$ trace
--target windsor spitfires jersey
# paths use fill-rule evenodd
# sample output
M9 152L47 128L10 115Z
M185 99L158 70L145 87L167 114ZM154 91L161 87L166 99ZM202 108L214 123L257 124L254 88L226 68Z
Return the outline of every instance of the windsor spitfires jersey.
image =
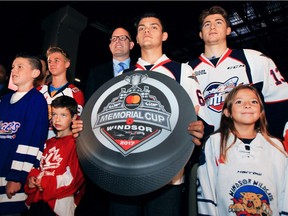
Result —
M250 144L245 143L237 138L235 144L231 145L235 139L232 134L228 139L228 149L225 163L220 158L220 132L210 136L205 145L204 154L201 156L197 173L197 195L198 215L223 216L229 216L267 215L288 215L287 172L287 158L283 153L271 144L259 133L255 137ZM273 142L281 149L283 149L281 142L277 139L273 138Z
M52 93L50 90L51 81L49 84L41 86L38 90L43 94L46 100L48 105L48 110L49 114L48 118L50 122L51 119L51 104L54 99L60 96L66 95L64 96L69 96L75 99L78 105L77 109L78 113L78 116L80 116L83 110L84 104L84 95L82 91L74 85L69 83L68 83L56 92L52 94ZM50 123L49 128L48 135L48 139L55 136L55 134L53 130L51 122Z
M210 120L207 108L204 102L203 96L199 87L199 83L195 79L193 75L193 71L191 67L186 64L173 61L164 54L152 65L140 58L138 60L135 66L134 66L123 72L142 70L146 70L153 71L166 75L175 80L185 89L192 101L194 106L199 106L198 116L203 120L209 125L212 125L212 121Z
M288 121L288 85L277 68L274 62L263 54L257 51L248 49L237 50L227 49L223 55L219 59L216 65L214 67L213 63L202 54L198 59L193 60L188 63L193 69L196 76L199 82L201 90L204 96L210 115L216 130L219 127L223 104L226 96L234 87L240 84L252 84L258 91L264 100L266 115L269 125L269 132L278 138L283 139L283 131L285 123Z

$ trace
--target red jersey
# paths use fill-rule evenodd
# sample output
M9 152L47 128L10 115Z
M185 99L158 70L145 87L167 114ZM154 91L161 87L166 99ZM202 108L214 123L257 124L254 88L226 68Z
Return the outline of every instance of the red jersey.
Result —
M33 168L30 172L27 179L27 183L25 185L25 192L29 195L25 203L29 206L33 203L37 202L41 200L48 203L51 208L57 213L57 209L58 204L56 204L58 200L71 196L73 198L78 194L80 189L84 188L84 176L79 163L77 154L76 149L76 144L74 136L70 135L59 138L54 137L48 140L47 141L41 159L39 168ZM28 177L34 176L41 180L41 185L44 191L40 192L36 186L36 188L28 188ZM75 210L75 205L69 206L72 202L67 202L67 204L64 203L67 209L71 208ZM64 211L61 208L60 211ZM61 205L63 206L63 202Z

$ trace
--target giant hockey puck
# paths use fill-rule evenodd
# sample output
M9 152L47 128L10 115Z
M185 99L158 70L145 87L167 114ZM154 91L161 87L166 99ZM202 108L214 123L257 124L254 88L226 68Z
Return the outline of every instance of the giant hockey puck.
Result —
M120 195L133 196L145 194L156 190L169 183L176 174L184 167L192 153L194 146L192 139L187 130L188 124L196 119L193 103L184 89L174 80L167 76L156 72L146 71L133 71L114 78L108 81L95 92L84 107L81 117L84 123L84 129L77 140L77 150L80 162L86 175L96 184L109 192Z

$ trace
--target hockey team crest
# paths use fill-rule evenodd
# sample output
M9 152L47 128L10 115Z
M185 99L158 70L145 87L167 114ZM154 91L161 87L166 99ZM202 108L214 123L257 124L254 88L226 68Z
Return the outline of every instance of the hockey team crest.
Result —
M274 199L272 195L269 191L269 188L265 186L262 182L256 181L249 179L244 179L236 183L231 189L230 194L233 198L231 199L234 203L229 206L228 212L234 212L238 216L263 215L272 216L273 212L270 207L270 201Z
M162 86L168 94L167 100L160 102L155 95L149 94L154 86L143 85L143 88L139 87L149 76L136 73L125 77L123 84L125 87L128 83L128 88L123 87L117 96L112 98L107 104L105 102L103 110L101 105L104 100L98 100L95 105L96 109L92 111L97 114L96 121L93 128L95 135L99 134L99 132L103 135L102 139L104 145L109 148L113 149L110 143L114 146L125 156L134 151L157 136L166 136L165 130L169 132L171 131L171 123L174 128L175 126L175 119L177 119L179 114L178 106L173 108L169 105L177 102L175 97L168 87ZM151 143L139 151L144 151L155 146ZM105 93L101 96L106 99L110 93ZM108 143L104 141L104 137L109 141ZM103 111L99 112L98 107ZM170 116L174 114L174 118ZM99 106L96 105L100 102Z
M192 138L187 131L188 124L196 119L192 101L184 89L174 80L165 75L156 72L142 71L133 71L114 78L103 85L94 93L85 106L81 118L84 123L84 129L77 141L77 152L84 171L92 181L110 192L122 195L138 195L153 191L165 185L184 167L192 153L194 146Z
M223 82L225 83L214 82L210 83L204 90L203 94L208 108L217 113L218 113L222 112L222 108L224 103L224 101L228 93L238 85L238 82L239 78L237 77L233 77Z

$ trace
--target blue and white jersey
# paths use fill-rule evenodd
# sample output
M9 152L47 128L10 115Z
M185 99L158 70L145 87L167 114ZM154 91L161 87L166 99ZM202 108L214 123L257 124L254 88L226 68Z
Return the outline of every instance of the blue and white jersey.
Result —
M283 153L271 144L259 133L256 136L250 143L245 143L241 140L237 138L235 144L232 145L234 138L233 134L229 137L227 145L228 150L225 163L220 156L220 132L210 136L205 145L203 153L201 156L197 173L197 191L198 215L222 216L259 215L288 215L287 172L287 158ZM272 138L272 141L283 150L283 145L278 139Z
M200 85L200 88L204 96L212 122L215 126L215 130L219 128L219 127L223 104L227 94L236 86L240 84L250 84L257 88L258 91L263 98L265 107L266 114L269 125L269 132L273 135L283 140L283 132L284 126L288 120L288 84L284 79L273 61L262 53L254 50L247 49L237 50L227 49L217 62L208 59L203 54L198 58L187 63L192 67Z
M5 95L0 102L0 214L7 214L18 213L24 210L25 206L24 202L27 196L24 192L24 186L28 174L33 166L38 166L39 162L47 136L48 128L48 115L47 102L41 93L37 90L33 88L28 92L19 100L11 105L10 101L13 94ZM20 182L22 186L20 190L10 199L7 198L5 187L8 181Z

